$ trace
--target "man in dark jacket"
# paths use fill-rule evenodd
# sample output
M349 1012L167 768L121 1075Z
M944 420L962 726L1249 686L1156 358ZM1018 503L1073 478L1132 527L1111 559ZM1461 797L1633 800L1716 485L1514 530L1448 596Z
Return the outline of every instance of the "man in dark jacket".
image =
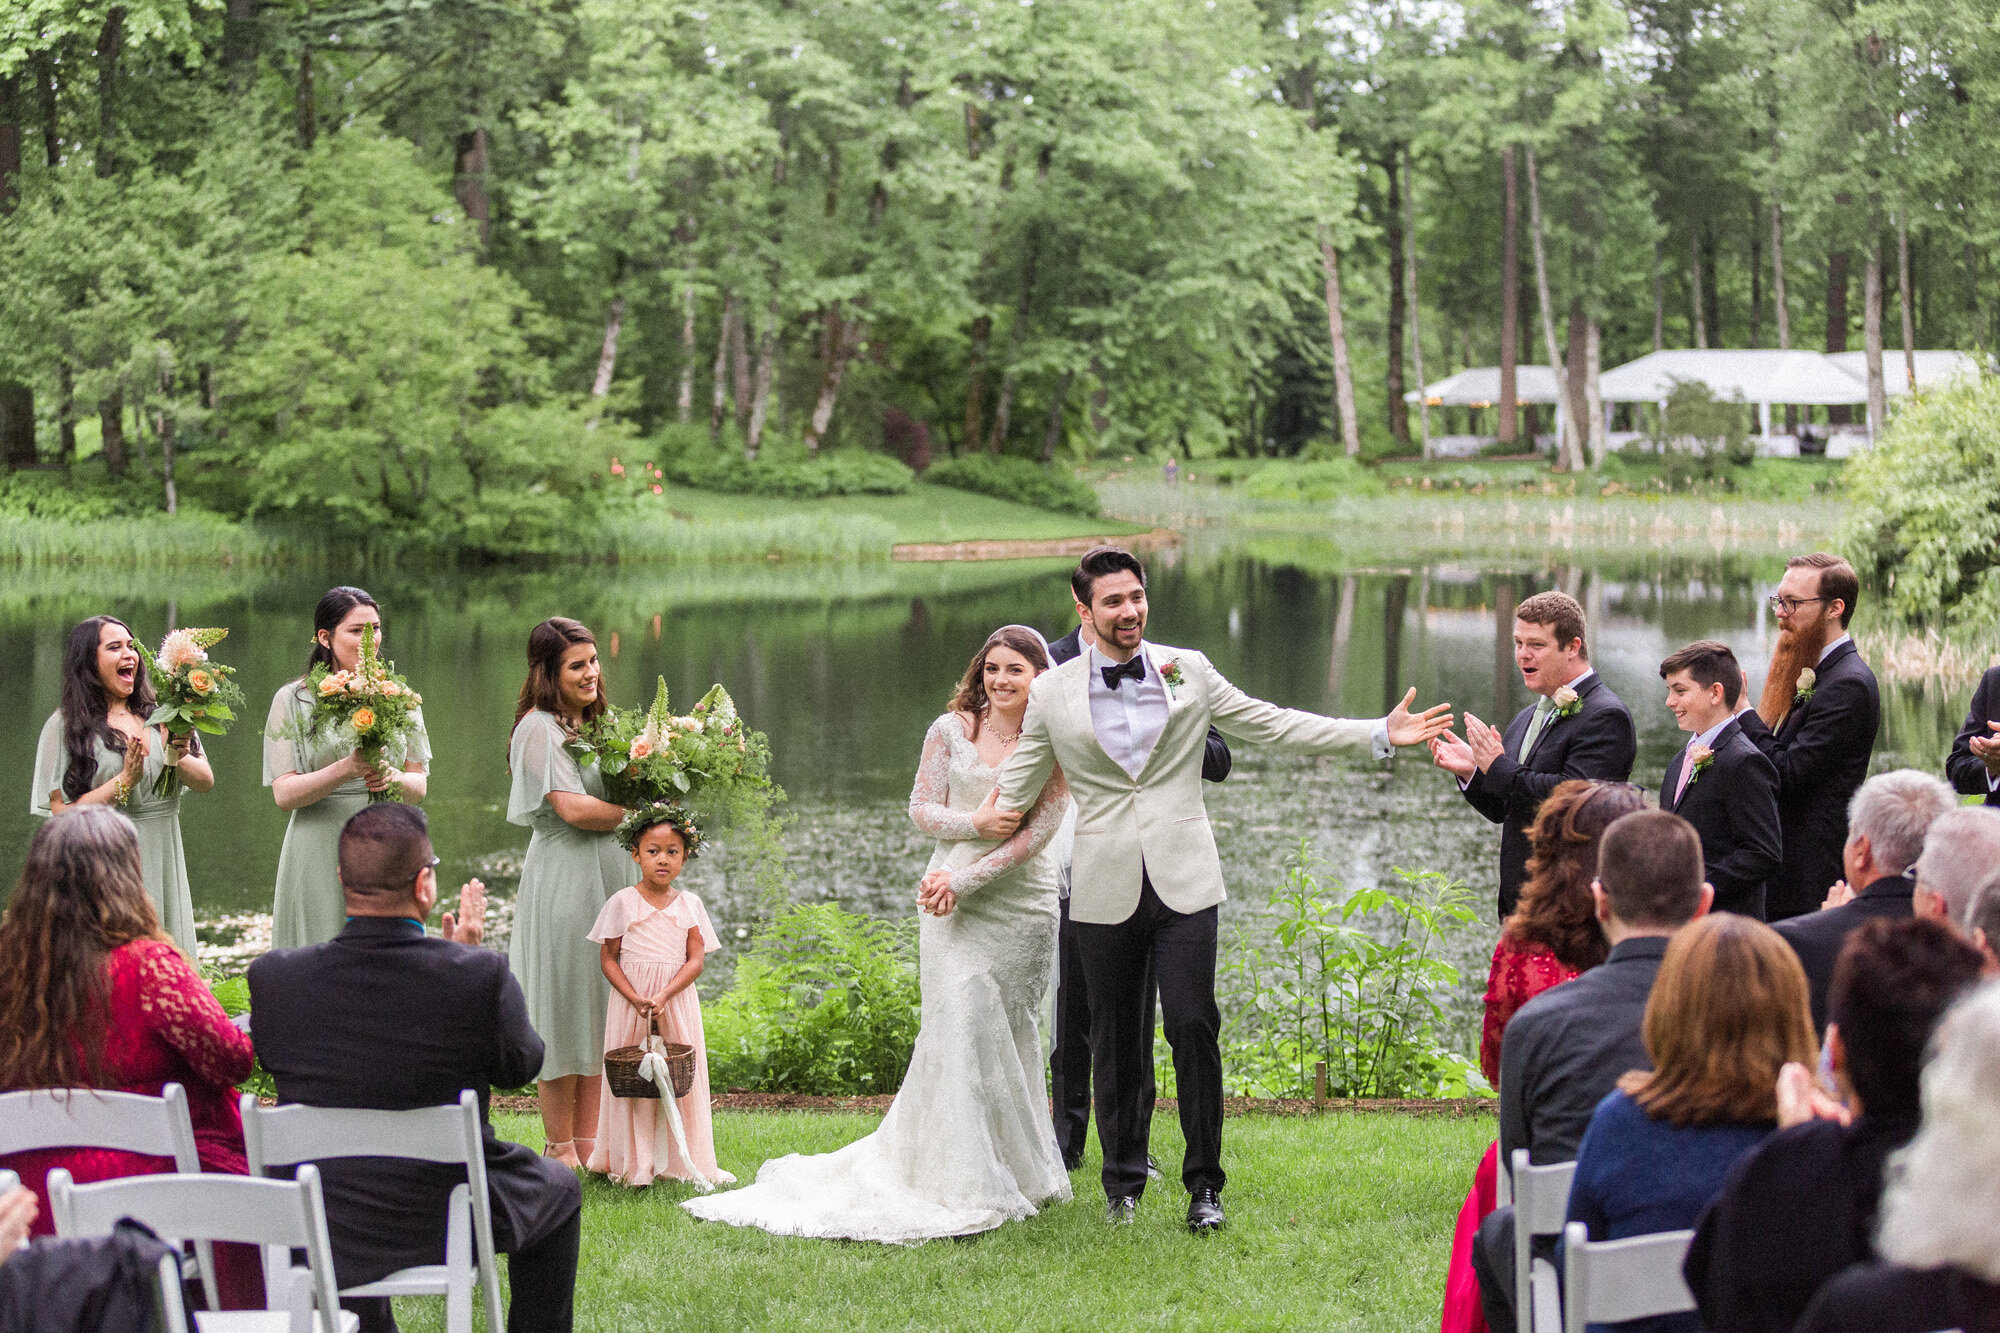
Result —
M1870 919L1904 919L1912 915L1914 882L1910 876L1934 821L1954 807L1953 793L1937 777L1914 770L1900 770L1871 777L1854 796L1848 813L1848 837L1843 850L1844 884L1857 890L1846 903L1780 921L1775 928L1797 954L1807 976L1815 1031L1826 1027L1835 964L1850 933Z
M1984 672L1975 691L1966 720L1955 739L1946 762L1947 776L1957 792L1982 797L1984 805L2000 807L2000 665Z
M1742 670L1732 651L1718 640L1693 643L1664 659L1659 671L1667 686L1667 705L1692 740L1668 765L1660 790L1661 807L1686 818L1700 837L1707 880L1715 889L1715 909L1764 919L1765 881L1781 862L1777 775L1774 766L1744 734L1735 714L1742 691Z
M1774 921L1818 910L1830 886L1840 877L1848 803L1865 778L1880 722L1879 685L1846 630L1859 592L1859 579L1845 559L1817 552L1792 559L1771 601L1781 631L1758 710L1740 717L1746 735L1771 758L1778 771L1783 854L1780 867L1767 886L1767 918Z
M1534 595L1517 606L1513 631L1516 664L1528 689L1543 697L1519 713L1502 733L1467 712L1464 740L1448 732L1431 744L1436 762L1456 777L1468 802L1491 822L1503 824L1500 854L1498 908L1502 921L1513 911L1525 876L1529 849L1527 832L1543 800L1562 780L1575 779L1621 782L1629 778L1636 755L1636 737L1631 713L1589 665L1583 608L1569 595L1553 591Z
M386 802L369 806L349 820L340 839L339 868L349 920L343 933L327 944L268 953L249 967L253 1036L258 1057L275 1078L279 1102L327 1107L402 1110L452 1104L467 1087L477 1092L484 1117L491 1086L518 1087L532 1080L543 1058L543 1043L528 1021L524 998L501 953L426 935L424 924L437 898L435 858L420 809ZM509 1333L560 1333L571 1328L580 1228L581 1190L572 1172L522 1146L499 1140L488 1123L484 1133L496 1248L510 1256ZM447 1197L466 1178L463 1167L364 1157L320 1163L336 1272L341 1287L370 1283L406 1266L443 1262ZM350 1302L364 1333L391 1333L396 1327L386 1299ZM478 922L456 923L447 915L447 932L477 942Z

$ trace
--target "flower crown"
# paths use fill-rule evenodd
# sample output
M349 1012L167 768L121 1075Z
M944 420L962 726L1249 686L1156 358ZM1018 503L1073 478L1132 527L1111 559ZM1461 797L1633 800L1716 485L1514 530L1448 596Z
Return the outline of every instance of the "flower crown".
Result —
M682 838L688 859L694 859L704 839L700 829L680 805L667 801L660 801L632 810L616 829L617 841L629 851L636 851L643 834L652 828L663 825L673 828Z

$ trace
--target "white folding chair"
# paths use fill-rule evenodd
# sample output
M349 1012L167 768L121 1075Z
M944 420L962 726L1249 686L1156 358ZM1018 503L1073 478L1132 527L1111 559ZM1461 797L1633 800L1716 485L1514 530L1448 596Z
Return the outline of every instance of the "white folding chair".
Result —
M197 1238L263 1247L266 1312L200 1312L193 1322L202 1333L354 1333L359 1319L339 1308L317 1169L302 1166L296 1181L278 1181L216 1173L137 1176L75 1186L66 1169L51 1170L47 1184L57 1235L61 1237L108 1236L119 1219L132 1217L171 1243ZM292 1266L293 1249L305 1249L308 1263L304 1270Z
M0 1155L60 1148L92 1148L171 1158L178 1173L195 1174L201 1171L184 1088L179 1083L166 1083L159 1097L91 1089L26 1090L0 1094ZM197 1242L193 1268L198 1271L210 1309L218 1305L211 1244L205 1238Z
M455 1105L399 1111L326 1108L297 1105L262 1107L247 1093L242 1102L247 1157L252 1175L268 1175L276 1168L349 1157L388 1157L465 1166L468 1182L454 1188L447 1205L446 1263L405 1268L375 1282L342 1289L343 1297L445 1295L447 1333L472 1333L472 1288L476 1277L481 1287L489 1332L498 1333L505 1327L495 1255L482 1128L477 1095L468 1088Z
M1514 1262L1517 1333L1553 1333L1559 1319L1560 1304L1555 1269L1548 1260L1533 1258L1532 1243L1539 1236L1563 1234L1568 1198L1575 1169L1575 1162L1532 1166L1528 1149L1515 1149L1512 1155L1512 1188L1515 1213Z
M1587 1323L1622 1321L1693 1310L1697 1305L1681 1274L1693 1231L1683 1230L1598 1242L1589 1241L1587 1225L1572 1221L1564 1231L1563 1333L1584 1333Z

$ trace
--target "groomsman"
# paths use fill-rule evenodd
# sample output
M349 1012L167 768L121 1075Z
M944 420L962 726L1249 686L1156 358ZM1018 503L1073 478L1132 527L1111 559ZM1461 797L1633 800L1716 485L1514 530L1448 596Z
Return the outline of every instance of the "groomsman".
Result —
M1689 743L1668 765L1660 789L1661 806L1689 821L1700 838L1706 877L1714 889L1713 908L1762 919L1765 914L1765 882L1781 863L1777 769L1746 736L1735 712L1743 690L1743 672L1729 646L1713 640L1693 643L1664 659L1659 671L1667 687L1666 703L1683 731L1693 733Z
M1859 594L1859 580L1852 566L1836 555L1815 553L1792 558L1771 601L1780 630L1758 710L1742 714L1743 731L1772 761L1778 773L1782 849L1780 866L1767 883L1767 919L1775 921L1819 910L1830 887L1842 877L1842 850L1847 840L1848 804L1866 777L1880 722L1879 685L1846 630Z
M2000 806L2000 665L1987 670L1976 688L1968 715L1954 742L1946 763L1947 776L1955 790L1961 794L1981 796L1987 806Z
M1503 920L1513 911L1525 876L1529 849L1527 831L1544 798L1563 780L1627 781L1636 756L1635 727L1628 709L1589 664L1583 607L1567 594L1551 591L1533 595L1517 607L1513 632L1516 661L1526 687L1542 698L1514 718L1503 733L1467 712L1465 739L1448 732L1431 743L1435 762L1456 777L1468 802L1491 822L1502 824L1498 907Z
M1050 1056L1052 1113L1057 1142L1067 1169L1079 1168L1085 1150L1091 1106L1090 1008L1083 976L1083 963L1077 928L1070 915L1074 805L1057 840L1061 846L1059 877L1059 937L1053 1044ZM1225 739L1210 725L1201 775L1205 781L1219 783L1228 777L1234 761ZM1086 609L1078 603L1079 625L1048 645L1052 666L1072 660L1093 645L1082 619ZM1145 1125L1141 1137L1149 1141L1150 1122L1157 1094L1149 1063L1145 1088L1141 1098ZM1157 1023L1157 983L1149 976L1143 985L1148 996L1147 1030ZM1147 1174L1156 1178L1161 1174L1149 1152Z

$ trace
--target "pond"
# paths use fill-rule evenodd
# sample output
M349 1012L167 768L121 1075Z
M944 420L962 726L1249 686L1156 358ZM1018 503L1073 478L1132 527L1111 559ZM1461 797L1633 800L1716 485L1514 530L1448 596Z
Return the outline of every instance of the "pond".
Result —
M528 834L504 822L506 746L528 628L552 612L576 616L598 632L614 701L644 704L661 674L682 707L719 680L772 743L774 775L789 794L788 858L799 896L824 896L873 914L907 914L927 848L903 813L924 733L987 632L1009 620L1037 624L1053 637L1071 624L1067 560L971 564L356 575L384 604L387 653L423 692L436 758L428 802L447 892L475 872L504 898ZM1556 554L1356 568L1332 545L1297 537L1197 537L1154 561L1152 632L1159 641L1201 649L1243 689L1281 704L1351 716L1378 715L1404 686L1497 721L1529 702L1510 659L1511 606L1535 590L1564 587L1587 604L1595 664L1636 713L1640 740L1635 780L1651 787L1684 738L1661 703L1657 664L1671 649L1700 636L1730 641L1759 682L1774 630L1761 606L1783 567L1779 555ZM1491 925L1497 831L1469 810L1445 775L1412 754L1385 766L1354 757L1304 758L1239 747L1233 777L1208 793L1231 893L1224 928L1252 923L1302 837L1343 883L1372 883L1394 866L1441 870L1474 886L1482 923L1450 946L1467 973L1455 1014L1462 1034L1474 1033ZM105 610L154 642L169 622L231 627L216 656L235 665L258 720L274 689L303 669L313 602L331 579L320 574L248 581L45 577L0 596L0 674L21 706L0 719L0 748L16 773L14 795L0 810L0 870L10 887L33 824L26 798L36 732L57 701L63 639L77 618ZM260 783L260 736L252 723L213 745L217 789L185 797L183 820L198 917L210 920L268 911L285 818ZM1886 684L1886 721L1875 764L1938 768L1966 703L1955 691ZM730 882L726 848L690 872L732 942L757 905Z

